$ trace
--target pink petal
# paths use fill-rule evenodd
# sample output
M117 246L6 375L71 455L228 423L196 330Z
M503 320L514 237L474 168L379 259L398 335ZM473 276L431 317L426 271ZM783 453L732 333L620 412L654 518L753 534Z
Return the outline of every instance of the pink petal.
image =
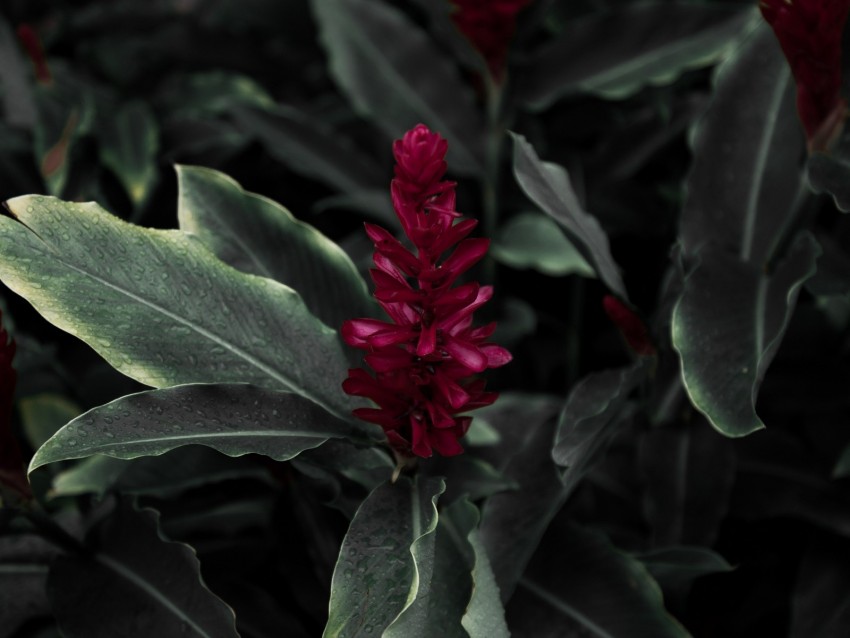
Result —
M429 326L422 325L417 346L416 353L418 356L423 357L430 355L435 351L437 338L436 337L437 326L433 324Z
M495 344L487 344L480 346L480 350L487 356L487 367L494 368L502 366L510 362L513 359L511 353L504 348Z
M473 372L481 372L487 368L488 360L487 356L476 346L468 342L462 341L448 335L444 335L443 342L443 348L458 362Z

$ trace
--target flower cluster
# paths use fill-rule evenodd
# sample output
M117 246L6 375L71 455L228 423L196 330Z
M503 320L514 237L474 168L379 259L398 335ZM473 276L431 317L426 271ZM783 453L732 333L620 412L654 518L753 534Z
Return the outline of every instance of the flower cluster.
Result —
M371 399L379 407L356 409L355 416L382 426L392 447L403 455L431 456L433 450L446 457L464 451L457 440L467 432L472 418L458 414L493 403L498 394L485 391L485 381L473 377L477 373L506 364L512 358L506 349L486 341L495 329L495 324L473 327L473 312L492 297L492 287L473 282L457 284L459 277L484 256L490 243L487 239L467 237L478 222L463 218L455 209L455 183L441 180L447 168L444 158L448 147L446 140L420 123L394 143L395 175L391 187L393 204L404 231L416 250L415 254L383 228L366 223L366 232L375 245L374 264L371 275L375 285L374 296L393 322L370 319L348 320L342 327L342 336L347 344L366 351L365 360L375 373L374 377L362 369L352 369L343 384L346 393Z
M810 149L823 151L842 126L847 103L840 97L841 75L841 41L850 6L850 0L761 0L760 7L763 17L772 27L792 70L797 86L797 109L808 138Z
M457 10L451 15L458 28L469 40L483 56L487 62L493 77L497 80L502 78L508 48L515 32L517 14L531 0L451 0Z

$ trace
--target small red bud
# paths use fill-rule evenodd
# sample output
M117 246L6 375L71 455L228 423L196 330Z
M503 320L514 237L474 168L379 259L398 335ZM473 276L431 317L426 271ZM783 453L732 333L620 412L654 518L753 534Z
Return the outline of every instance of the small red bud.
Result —
M608 317L616 326L631 349L637 354L643 356L651 356L655 354L656 350L648 333L646 325L634 310L612 295L606 295L603 299L603 307Z

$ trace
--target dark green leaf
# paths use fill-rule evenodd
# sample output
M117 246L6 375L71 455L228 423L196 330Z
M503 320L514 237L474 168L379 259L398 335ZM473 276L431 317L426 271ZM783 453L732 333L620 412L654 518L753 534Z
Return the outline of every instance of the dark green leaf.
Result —
M228 113L235 107L240 106L271 108L275 105L274 99L252 78L243 74L226 71L212 71L172 77L160 91L160 103L170 114L191 119L196 119Z
M351 260L341 248L313 227L296 219L286 208L261 196L245 192L232 178L208 168L182 166L178 168L179 192L178 216L181 229L194 234L221 260L244 272L274 279L289 286L298 292L309 310L331 328L338 329L345 319L375 315L375 305L369 295L368 287Z
M804 135L795 110L794 85L788 65L769 26L763 23L735 53L720 66L716 75L713 102L697 126L693 138L694 161L687 182L687 197L682 215L680 240L686 255L694 254L703 244L714 243L760 266L769 259L783 237L802 188L801 160L804 155Z
M513 217L503 225L497 238L491 246L491 253L494 258L507 265L517 268L532 268L547 275L556 276L576 274L588 277L595 277L594 271L551 218L537 213L522 213Z
M14 218L0 216L0 276L6 285L26 298L51 322L88 343L119 371L145 384L159 387L198 382L246 382L270 388L293 390L341 414L348 414L351 404L340 388L347 366L337 335L312 315L294 290L272 280L241 273L219 261L190 233L139 228L123 222L92 203L78 204L37 196L21 196L6 203Z
M602 535L571 526L565 534L559 534L557 540L541 546L550 550L537 553L508 608L508 621L516 636L589 636L602 638L685 638L689 634L665 611L659 587L640 562L620 552Z
M850 589L850 551L847 541L816 535L803 557L791 603L791 624L789 638L845 638L850 632L850 609L847 594Z
M711 65L721 58L753 17L752 12L730 7L677 1L673 2L643 2L618 6L567 24L555 40L532 53L517 70L519 100L534 111L548 108L561 96L573 93L592 93L608 99L621 99L629 96L648 84L659 85L671 83L687 70Z
M373 491L358 510L344 539L332 580L329 619L323 635L327 638L335 638L342 635L381 634L405 613L416 599L418 592L429 590L433 564L435 533L438 520L436 506L437 497L445 490L442 481L432 479L413 482L405 477L394 483L384 483ZM418 616L420 609L410 612Z
M199 563L191 547L165 540L159 530L157 512L148 509L139 511L125 501L90 534L88 540L93 546L91 553L61 556L53 562L48 580L48 591L54 612L64 635L70 638L112 638L123 635L142 636L196 636L204 638L237 637L233 610L206 588L200 576Z
M365 443L383 438L381 431L360 422L340 420L307 399L295 394L271 391L248 385L236 384L200 385L196 384L149 391L122 397L108 404L92 409L64 426L36 452L31 462L30 472L48 463L100 454L125 459L159 455L184 445L205 445L232 457L252 453L268 456L277 460L289 460L304 450L316 447L329 438L349 438Z
M4 534L0 539L0 620L0 637L7 638L14 635L18 627L34 617L51 615L47 598L46 585L50 561L58 554L58 550L39 536L32 534Z
M842 212L850 212L850 136L845 135L830 154L820 153L814 153L809 157L807 165L807 175L809 186L817 193L827 193L831 195L836 207Z
M500 593L490 561L477 529L472 529L467 538L474 551L475 561L472 573L473 579L473 588L472 597L462 620L462 624L469 634L470 638L508 638L510 634L505 619L505 614L500 597Z
M533 148L523 136L512 133L514 144L513 171L517 181L525 193L533 202L562 226L577 248L593 267L600 279L614 292L624 300L627 296L618 268L611 255L608 238L596 219L584 211L573 190L566 170L557 164L541 161Z
M765 427L755 411L756 398L763 377L778 349L796 302L800 287L815 271L815 261L821 250L810 234L800 236L771 276L766 275L760 266L742 261L713 245L707 246L697 255L700 261L686 278L682 295L673 312L672 325L672 342L681 358L683 380L692 403L718 431L728 436L742 436Z
M397 9L378 0L313 0L312 5L320 28L321 40L328 54L331 73L339 86L347 95L358 112L371 119L392 138L397 138L420 121L449 140L448 164L454 172L479 174L482 170L483 136L482 118L477 111L470 88L461 81L458 71L426 34Z
M0 17L0 58L3 62L0 66L0 92L5 120L11 126L31 130L36 122L35 101L31 84L31 73L21 52L19 45L9 24L6 20Z
M61 395L45 393L23 397L18 404L23 427L30 445L35 449L41 446L63 425L82 413L82 409Z
M103 164L113 171L124 187L131 201L137 206L145 202L151 193L157 179L157 156L159 144L159 132L157 123L151 110L143 101L132 101L122 106L107 120L108 126L98 129L100 154Z
M700 421L675 427L657 427L642 435L639 443L638 461L645 485L643 502L644 516L652 532L653 547L663 547L675 545L703 545L709 547L714 544L719 527L728 512L729 499L734 481L735 465L734 449L730 441Z
M567 487L571 491L592 466L623 421L625 403L630 393L646 377L647 369L643 363L625 369L610 370L589 375L573 388L560 415L552 457L557 464L565 469L563 473Z
M269 155L297 173L316 179L341 192L348 193L367 189L388 188L389 178L371 159L321 122L294 108L284 105L273 108L251 108L246 106L233 109L232 115L240 129L258 140Z
M841 454L833 470L833 477L838 478L850 475L850 445L847 445Z
M687 587L696 579L704 575L728 572L734 569L724 558L715 552L704 547L677 546L659 549L639 554L635 556L647 569L654 579L665 589L673 589Z
M52 496L69 496L90 493L100 496L112 491L128 494L140 494L160 496L172 495L193 488L229 480L250 478L262 481L268 480L268 471L249 458L230 459L206 447L192 445L180 448L160 457L144 457L131 461L98 454L87 458L73 467L58 474L53 480Z
M458 457L443 457L433 458L420 470L427 476L441 476L445 478L447 486L446 491L441 500L445 504L453 503L459 498L464 496L473 501L482 499L503 491L516 489L519 485L506 477L489 463L470 454L465 454Z

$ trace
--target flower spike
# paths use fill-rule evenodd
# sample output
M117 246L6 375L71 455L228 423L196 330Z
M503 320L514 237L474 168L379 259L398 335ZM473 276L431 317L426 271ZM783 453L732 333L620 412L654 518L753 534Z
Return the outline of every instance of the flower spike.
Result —
M446 457L464 452L458 440L466 434L472 419L462 413L494 403L498 394L485 391L485 383L473 375L507 364L512 359L508 350L487 341L496 325L472 327L472 313L492 297L492 287L472 282L455 285L456 281L486 254L489 240L466 237L476 225L474 220L465 220L455 209L454 183L442 179L447 169L445 158L448 147L446 140L420 123L394 143L395 175L391 187L394 206L403 229L415 250L409 250L386 230L370 223L364 227L375 248L372 278L375 284L374 296L393 322L370 319L346 320L340 334L348 345L367 351L365 359L375 376L362 369L351 369L342 387L347 394L371 399L377 407L355 409L354 415L382 427L392 448L402 456L430 457L434 451Z

